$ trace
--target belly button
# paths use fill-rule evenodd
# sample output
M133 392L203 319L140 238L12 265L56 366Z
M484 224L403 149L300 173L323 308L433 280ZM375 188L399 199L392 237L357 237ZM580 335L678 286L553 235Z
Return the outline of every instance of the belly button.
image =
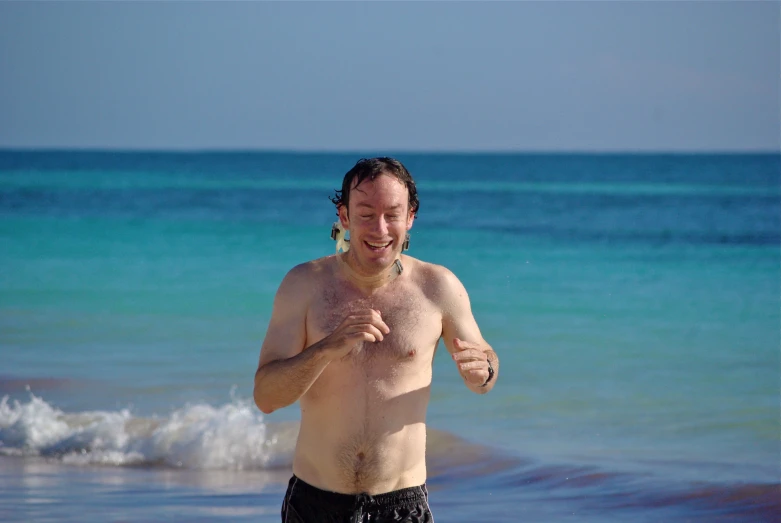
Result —
M357 458L359 461L363 461L365 457L365 456L364 452L358 452L357 457Z

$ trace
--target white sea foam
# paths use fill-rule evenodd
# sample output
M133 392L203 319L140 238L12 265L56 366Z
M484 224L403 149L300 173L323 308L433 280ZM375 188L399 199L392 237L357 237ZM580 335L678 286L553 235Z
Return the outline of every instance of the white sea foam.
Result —
M262 416L247 400L235 399L229 403L216 407L205 404L188 405L177 410L167 417L142 418L133 416L129 410L65 413L31 393L29 402L10 401L7 396L0 400L0 455L41 456L74 464L131 465L159 465L197 469L258 469L285 464L286 458L281 456L290 445L280 445L277 434L270 437Z

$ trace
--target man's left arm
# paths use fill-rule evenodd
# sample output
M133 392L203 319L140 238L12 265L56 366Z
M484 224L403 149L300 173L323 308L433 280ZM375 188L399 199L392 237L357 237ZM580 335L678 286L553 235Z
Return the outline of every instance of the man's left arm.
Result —
M463 285L453 273L446 269L442 268L439 293L441 299L443 318L442 334L445 345L456 364L457 368L467 387L475 393L482 394L489 392L497 381L499 370L499 358L492 348L483 338L472 312L468 294Z

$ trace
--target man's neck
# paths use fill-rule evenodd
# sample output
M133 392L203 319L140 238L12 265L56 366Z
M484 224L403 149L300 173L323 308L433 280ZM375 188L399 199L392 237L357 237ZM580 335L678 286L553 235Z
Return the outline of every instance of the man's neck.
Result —
M377 273L370 274L355 268L359 265L349 253L338 254L337 259L345 277L359 289L367 294L371 294L394 281L399 277L403 269L399 259L388 267Z

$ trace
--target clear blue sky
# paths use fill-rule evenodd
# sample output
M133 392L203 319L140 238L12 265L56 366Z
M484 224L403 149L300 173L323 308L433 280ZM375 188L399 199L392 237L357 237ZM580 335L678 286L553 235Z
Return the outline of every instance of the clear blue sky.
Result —
M776 2L624 2L407 3L87 2L0 2L0 147L60 147L209 149L213 148L335 150L702 151L780 150L781 6Z

